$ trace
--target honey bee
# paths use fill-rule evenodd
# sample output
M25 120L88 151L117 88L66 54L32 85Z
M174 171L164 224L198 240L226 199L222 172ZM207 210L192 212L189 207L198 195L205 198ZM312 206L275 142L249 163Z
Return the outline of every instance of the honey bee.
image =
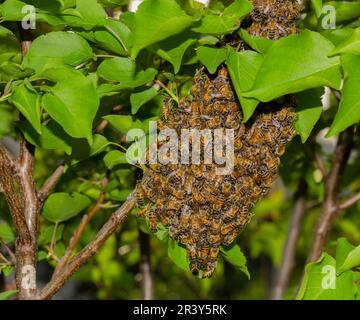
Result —
M211 129L216 128L220 126L222 122L221 118L217 117L213 117L213 118L207 121L206 122L206 127Z
M283 130L281 136L281 141L285 142L286 143L290 141L296 133L295 129L292 127L288 127L284 129Z
M276 117L280 122L284 122L290 113L290 110L287 108L285 107L283 108L279 111L276 113Z
M222 223L221 219L213 219L211 223L211 227L210 229L213 234L217 234L221 229L221 223Z
M167 207L166 205L167 210L173 210L178 211L181 207L181 202L177 201L176 198L171 198L167 200Z
M241 124L241 119L238 119L237 114L235 113L230 113L227 117L225 122L225 126L228 128L236 129L240 128Z
M209 183L205 183L203 186L203 190L207 193L209 194L213 194L216 193L217 190L214 185L213 185Z
M203 172L202 167L199 165L191 165L191 170L194 176L197 178L201 177Z
M171 224L171 218L172 214L171 211L167 211L167 212L160 214L159 215L160 220L162 224L166 227L169 227Z
M147 206L143 208L137 213L138 218L139 217L142 218L146 217L147 211L148 211L148 207Z
M258 199L262 193L262 189L259 186L255 185L254 186L252 190L252 198L254 199Z
M191 220L192 211L190 207L186 205L187 206L184 206L181 212L180 220L180 224L183 226L187 227L190 226Z
M263 179L269 179L271 175L270 171L267 165L263 163L263 164L260 165L257 170L258 173L262 180Z
M214 272L216 268L216 263L217 265L216 261L210 261L212 262L208 262L207 265L206 269L202 276L202 278L210 278Z
M263 139L263 133L256 127L252 127L248 135L247 141L248 141L250 145L257 145L261 143Z
M211 222L209 218L208 219L207 211L202 209L199 209L199 220L200 220L202 225L206 227L211 226Z
M219 247L211 247L210 251L209 256L210 261L216 261L218 257L219 253Z
M203 246L199 248L198 254L199 258L202 263L206 262L207 259L209 255L210 251L210 247L208 246Z
M190 268L191 272L195 275L198 274L199 270L199 267L197 259L197 253L195 245L187 245L187 250L190 262Z
M184 245L187 246L195 245L195 238L191 236L193 235L187 234L183 234L185 235L181 235L180 240L181 238L180 242Z
M212 207L214 211L218 211L221 210L224 204L225 200L220 198L216 198L213 203L213 207Z
M216 246L220 245L222 240L222 238L220 234L210 234L208 238L209 238L209 241L211 245Z
M184 198L184 194L182 190L180 189L178 190L170 186L167 186L167 191L172 195L178 199L182 199Z
M157 218L156 211L152 208L151 207L148 211L148 216L149 228L151 232L155 233L157 230Z
M154 171L159 173L161 170L161 165L157 163L153 163L155 164L149 164L150 169Z
M193 189L192 195L194 200L199 204L204 204L206 203L206 199L197 189Z
M278 146L275 148L275 155L279 157L283 155L285 151L286 147L286 146L287 145L283 144Z
M235 229L235 222L230 222L226 224L224 224L221 228L221 233L224 237L225 236L228 234L232 233Z
M277 134L276 136L273 132L269 132L267 131L263 133L263 140L265 143L270 145L271 146L276 144L277 142Z
M276 157L274 157L268 156L266 159L266 163L270 172L275 173L278 171L278 168L280 164L280 159Z
M219 75L215 81L216 82L215 84L221 96L221 98L224 98L228 100L232 100L234 99L234 95L232 91L232 89L227 79L227 76L223 76ZM222 68L222 70L225 70L225 68Z
M228 233L225 237L224 235L223 244L228 245L232 244L236 239L239 235L239 233L235 230L234 230L230 233Z
M237 136L236 138L235 136L234 143L234 149L235 151L239 151L243 146L242 140L241 137Z
M225 196L231 195L230 194L232 188L232 184L229 182L224 182L222 186L222 191L224 195Z
M233 207L230 208L230 209L225 212L224 217L224 221L228 221L234 219L237 215L238 211L237 208Z
M254 169L255 165L255 161L248 158L245 158L241 156L236 159L236 165L249 171L252 171Z

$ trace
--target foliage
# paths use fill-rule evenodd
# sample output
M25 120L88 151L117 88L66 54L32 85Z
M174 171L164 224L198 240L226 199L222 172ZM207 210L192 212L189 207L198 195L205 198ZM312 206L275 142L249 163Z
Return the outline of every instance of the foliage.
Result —
M192 78L202 65L213 75L223 62L228 67L235 91L243 109L246 122L262 104L288 94L296 94L298 101L296 127L301 139L296 138L282 160L281 176L284 183L256 206L254 220L234 247L221 249L223 259L213 280L200 280L189 275L184 249L163 233L151 238L152 256L157 298L264 298L269 269L279 266L291 211L291 198L288 191L294 192L301 176L309 186L309 202L316 203L306 216L298 250L298 265L287 296L294 294L310 244L312 231L323 197L323 178L315 167L312 152L317 149L328 169L331 161L331 139L324 139L324 128L328 137L336 136L359 121L360 54L359 3L355 1L324 1L337 9L337 30L322 30L321 23L323 2L314 0L305 10L299 34L274 41L251 36L241 27L252 7L248 0L223 1L214 0L208 9L193 1L157 0L144 0L136 13L126 12L127 0L61 0L47 1L25 0L5 0L0 3L0 137L16 137L20 131L29 143L36 147L35 177L38 185L42 185L60 163L64 163L66 172L44 204L39 230L39 261L45 260L53 267L62 255L81 217L104 192L105 198L100 210L86 227L76 251L89 242L115 207L124 202L135 186L141 168L127 162L126 153L134 149L137 142L126 139L125 135L131 129L147 129L148 122L159 116L165 95L177 99L189 94ZM99 298L140 298L139 277L140 249L137 243L139 229L147 231L144 222L132 215L121 232L108 240L99 255L77 274L77 279L97 285ZM359 299L358 272L360 261L359 249L340 238L334 257L326 253L316 262L309 265L297 299ZM355 243L360 242L359 206L354 206L337 221L331 239L342 236ZM25 17L22 8L28 4L36 6L36 29L32 31L34 39L26 56L22 60L20 36L17 25ZM355 152L344 172L342 187L346 197L359 187L359 154ZM0 193L0 241L14 247L15 236L5 198ZM336 290L322 290L319 284L322 280L321 270L328 265L336 268ZM240 52L223 41L230 33L236 33L245 41L247 50ZM341 95L340 101L331 95L327 110L323 109L321 99L325 85ZM123 11L119 19L108 17L106 11L110 7ZM10 265L0 265L0 271L7 276L12 270ZM0 293L0 300L12 298L14 291ZM110 124L99 131L104 122ZM107 176L108 181L105 187L102 182Z

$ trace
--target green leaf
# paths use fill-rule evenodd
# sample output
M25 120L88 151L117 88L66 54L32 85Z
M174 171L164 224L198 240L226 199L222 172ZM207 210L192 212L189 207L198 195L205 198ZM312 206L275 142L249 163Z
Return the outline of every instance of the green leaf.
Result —
M352 271L343 272L340 276L336 276L336 262L332 257L325 253L324 252L320 259L316 262L308 264L306 267L304 279L299 292L297 299L306 300L350 300L354 299L357 290L354 281Z
M65 18L66 22L74 26L80 26L86 29L89 29L106 24L106 19L107 15L103 7L99 4L97 0L76 0L76 11L78 12L79 16L71 15Z
M131 112L132 114L136 114L141 107L145 104L151 100L156 96L157 96L158 92L155 88L152 87L144 91L135 93L132 93L130 97L131 107Z
M55 193L50 195L44 204L43 213L44 218L51 222L55 223L59 223L70 219L74 217L89 206L91 203L90 199L82 194L76 193L68 194L70 193Z
M6 223L1 223L0 226L0 240L7 244L13 243L15 240L15 235L11 227Z
M17 293L19 291L15 290L12 290L10 291L1 292L0 295L0 300L9 300L14 297Z
M2 16L4 20L11 21L21 21L22 19L25 15L26 14L22 13L22 9L27 3L21 1L13 0L7 0L0 6L1 12L1 16Z
M214 48L202 46L201 46L197 49L196 53L200 61L207 69L211 74L215 73L219 65L225 61L227 57L227 50L224 48Z
M236 244L229 247L222 246L220 247L220 251L225 259L227 261L238 268L250 279L250 274L246 265L246 258L242 252L240 247Z
M93 144L91 145L90 152L90 156L94 156L99 154L105 150L107 146L108 146L111 144L108 139L104 136L99 134L95 134L93 140Z
M337 270L338 274L340 274L355 267L356 267L360 266L360 245L355 248L350 244L348 242L347 250L351 249L342 259L342 263L339 262L339 267Z
M345 75L345 80L344 85L342 91L342 95L338 111L327 135L327 137L336 135L347 128L360 120L360 93L359 89L360 83L360 56L346 54L341 57L343 67Z
M16 37L11 31L7 29L2 26L0 26L0 63L3 61L10 59L15 56L19 54L20 54L20 44Z
M189 27L193 22L192 18L185 13L176 2L175 0L144 0L139 7L135 15L135 19L134 42L131 55L134 59L137 56L141 49L145 48L150 45L165 39L173 35L180 33Z
M243 95L244 92L248 90L252 87L259 69L263 61L262 55L252 51L235 52L233 49L230 49L228 57L226 63L229 69L229 73L237 95L241 104L244 115L244 122L248 121L252 115L256 108L260 101L253 99L245 98Z
M327 5L334 7L336 14L336 23L339 24L345 21L348 21L358 19L360 15L360 2L358 1L329 1L331 2L326 2L326 6Z
M266 38L255 36L251 36L246 30L242 29L240 29L238 33L245 42L253 49L260 53L266 53L270 48L274 42L271 40Z
M222 35L233 31L239 28L241 20L249 14L252 11L253 7L249 1L245 0L236 0L226 8L223 13L219 15L215 14L206 14L201 21L199 26L191 29L199 33L202 33L216 35Z
M55 225L51 224L53 225L46 225L42 228L38 241L38 245L45 245L51 243L52 240L56 241L55 242L59 241L62 237L64 228L64 224L61 224L56 227L56 232L54 236L55 226Z
M117 150L113 150L106 154L106 155L104 158L104 162L107 168L111 170L112 169L116 166L120 164L129 164L126 157L126 153Z
M311 0L312 6L313 6L317 17L319 18L321 15L322 14L323 2L322 0Z
M251 91L244 93L245 97L257 99L264 102L270 101L287 94L299 92L312 88L324 86L328 86L336 89L340 88L341 81L340 60L338 57L328 58L327 56L330 51L334 47L332 43L318 33L307 30L298 35L293 35L279 40L274 43L266 54L262 65L259 70L253 87Z
M57 64L64 64L72 66L77 66L92 58L93 54L92 50L87 41L75 33L59 31L57 32L51 32L35 39L30 48L28 53L24 59L24 66L39 71L45 68L53 67Z
M336 265L338 273L340 268L343 264L348 254L356 247L350 243L346 238L342 237L337 239L336 254Z
M168 38L149 47L150 51L154 52L162 58L169 62L173 65L175 74L179 72L184 55L190 46L196 42L196 40L193 33L187 32L182 33L182 34Z
M339 54L349 53L350 54L355 54L360 55L360 27L358 27L358 28L354 30L350 37L345 40L338 45L331 51L329 55L332 56Z
M157 70L150 68L146 69L145 71L138 66L134 61L128 58L119 57L117 58L107 59L100 64L97 71L99 76L104 79L109 81L113 81L120 82L119 88L132 88L140 86L152 81L155 77L157 73Z
M190 271L189 264L189 260L186 249L171 238L169 238L168 241L168 255L171 260L181 269L185 271Z
M42 76L56 83L53 87L50 88L50 92L45 94L42 99L42 105L52 118L61 125L66 132L71 136L75 138L86 138L91 146L92 142L92 129L93 121L96 115L99 105L99 98L93 83L90 79L85 77L81 72L63 67L61 68L48 69Z
M129 49L132 45L132 34L129 28L124 24L120 21L111 19L107 19L104 29L96 29L93 33L94 37L94 41L100 46L105 49L122 56L127 56L129 52Z
M317 88L305 91L298 94L298 103L296 109L297 117L295 123L295 127L296 131L300 134L302 142L305 143L310 135L315 125L320 118L323 108L322 104L321 97L324 93L324 88Z
M138 119L134 121L132 116L130 115L110 115L103 117L103 118L109 121L111 125L123 134L127 134L130 129L141 129L145 131L144 129L145 129L143 125Z
M31 125L25 122L18 124L25 137L26 140L35 146L45 149L54 150L64 150L66 154L70 155L72 151L72 140L70 136L54 121L50 121L46 126L42 125L41 130L42 134L41 135L36 132Z
M31 86L30 84L25 82L20 84L21 85L13 87L13 93L9 100L13 104L17 107L17 108L29 122L33 127L37 133L41 134L40 109L40 97L37 93Z

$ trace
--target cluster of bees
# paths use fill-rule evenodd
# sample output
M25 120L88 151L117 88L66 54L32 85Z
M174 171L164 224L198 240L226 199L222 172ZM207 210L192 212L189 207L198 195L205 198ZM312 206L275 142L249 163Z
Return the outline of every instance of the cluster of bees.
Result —
M277 101L258 112L249 123L244 124L241 108L235 97L226 67L221 67L215 77L211 78L201 69L195 77L190 97L183 98L177 106L169 99L165 104L162 118L158 122L158 129L172 128L181 136L181 129L191 128L202 129L214 129L225 128L234 130L234 170L226 175L217 175L218 164L191 164L191 158L189 164L148 164L141 182L136 189L136 194L142 207L139 215L148 217L150 229L155 233L159 220L167 229L170 236L187 248L191 271L195 274L201 272L202 277L210 277L215 270L220 245L229 245L235 240L251 219L251 209L260 198L266 195L277 176L280 162L279 158L294 134L293 124L294 114L291 101ZM158 142L158 150L165 142ZM206 150L202 144L201 150ZM181 152L181 144L178 152Z
M195 77L190 96L183 98L177 106L170 99L164 104L162 117L158 122L158 128L162 130L168 128L175 130L180 137L182 129L190 128L203 129L234 129L234 155L232 161L235 167L228 175L218 175L216 169L221 165L205 163L203 153L199 164L184 163L170 164L147 164L143 178L136 187L136 194L141 211L138 216L147 217L151 231L156 232L159 221L167 228L169 235L187 249L191 271L195 274L201 273L202 278L210 277L215 270L220 246L232 244L252 218L251 210L256 202L267 194L278 175L280 163L280 156L284 153L286 146L295 134L294 125L296 100L290 95L266 104L261 104L248 123L243 123L243 116L240 105L235 94L226 68L221 66L215 76L210 76L202 68ZM299 0L252 0L254 8L248 19L248 32L253 35L262 36L272 40L298 32L295 22L300 13L301 5ZM201 150L206 153L205 141L201 140ZM160 148L165 142L158 142L156 147ZM177 151L181 153L181 144Z
M251 35L265 37L273 40L293 34L298 32L298 29L296 25L297 18L299 17L302 7L302 0L251 0L254 7L254 10L249 14L252 21L251 25L248 31Z

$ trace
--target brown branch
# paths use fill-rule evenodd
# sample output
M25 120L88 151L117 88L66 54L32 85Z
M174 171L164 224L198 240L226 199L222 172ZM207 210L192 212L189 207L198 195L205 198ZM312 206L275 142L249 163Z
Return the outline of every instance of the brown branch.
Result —
M38 297L39 299L44 300L51 299L63 286L68 279L83 265L88 262L91 257L98 252L100 248L105 242L117 229L126 219L136 204L136 198L133 193L132 193L124 204L116 211L112 215L95 237L88 245L72 258L68 264L43 288Z
M351 127L340 134L334 153L330 170L325 179L325 190L324 199L319 219L315 228L313 244L307 259L307 263L316 261L322 253L326 245L327 237L331 229L332 222L336 216L338 206L336 205L337 198L337 194L342 173L344 169L352 148L353 132L353 127Z
M307 205L306 200L308 187L305 181L301 180L298 186L297 191L295 195L295 201L293 209L292 215L285 245L283 249L281 265L277 271L275 277L270 293L270 300L278 300L282 299L285 291L288 286L289 280L295 264L296 248L302 224L303 219L307 209Z
M102 190L95 204L88 213L84 215L79 225L75 231L74 231L73 235L70 240L69 244L63 256L59 261L55 269L53 274L53 278L64 268L80 240L82 235L85 228L89 223L97 212L101 209L102 204L104 203L105 198L105 194ZM102 182L102 188L106 187L109 181L108 177L105 177Z
M47 198L53 189L64 173L65 172L65 168L64 164L60 164L52 174L41 188L38 193L39 199L42 202Z
M346 200L342 203L338 205L338 210L344 210L352 206L359 201L360 201L360 192Z
M154 300L154 284L151 270L150 251L150 239L148 235L139 230L139 239L141 256L140 265L140 270L142 277L142 298L145 300Z

